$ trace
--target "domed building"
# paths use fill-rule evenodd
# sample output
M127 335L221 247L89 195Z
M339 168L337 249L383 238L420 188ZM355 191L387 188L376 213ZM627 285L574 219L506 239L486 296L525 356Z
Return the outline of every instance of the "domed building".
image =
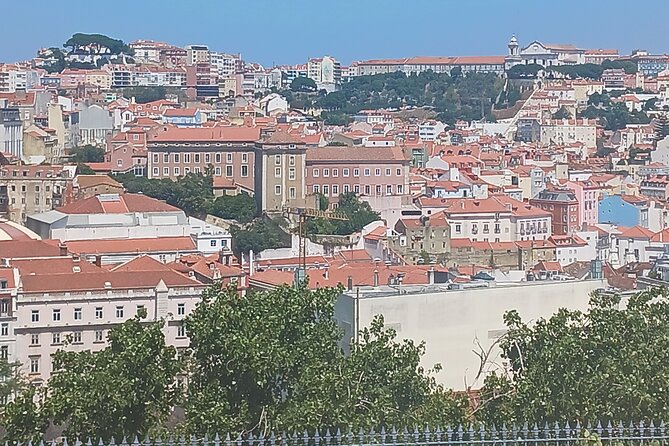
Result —
M0 219L0 241L18 241L37 240L41 240L41 237L26 227L14 222L4 219Z

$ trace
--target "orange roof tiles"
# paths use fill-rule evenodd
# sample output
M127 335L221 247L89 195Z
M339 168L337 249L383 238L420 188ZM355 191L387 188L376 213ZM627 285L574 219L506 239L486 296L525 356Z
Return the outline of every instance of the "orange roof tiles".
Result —
M95 214L106 213L110 214L136 212L174 212L181 211L177 208L159 200L144 195L127 193L114 196L118 198L111 200L105 200L106 195L99 195L56 208L56 210L66 214Z
M257 142L260 138L260 127L238 127L228 126L226 127L194 128L169 128L165 131L157 134L149 140L149 143L154 142L201 142L210 141L233 142Z
M82 240L70 241L64 242L70 252L76 253L84 255L89 254L108 254L131 253L184 252L196 252L196 247L191 237L167 237L124 239Z

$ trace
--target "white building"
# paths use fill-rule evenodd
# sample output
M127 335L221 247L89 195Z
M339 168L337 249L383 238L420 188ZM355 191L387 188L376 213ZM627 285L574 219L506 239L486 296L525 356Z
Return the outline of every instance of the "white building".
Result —
M341 66L339 61L329 56L325 56L322 58L313 58L308 60L307 67L307 77L311 78L316 84L318 89L324 89L329 92L335 90L336 86L341 83Z
M211 51L210 54L210 63L217 71L219 78L229 78L236 74L237 68L241 61L241 54L233 55Z
M210 52L208 46L204 45L187 45L185 48L187 52L187 65L191 66L192 65L210 63Z
M440 134L445 131L446 125L439 121L428 121L420 124L418 128L419 130L419 136L422 141L435 141Z

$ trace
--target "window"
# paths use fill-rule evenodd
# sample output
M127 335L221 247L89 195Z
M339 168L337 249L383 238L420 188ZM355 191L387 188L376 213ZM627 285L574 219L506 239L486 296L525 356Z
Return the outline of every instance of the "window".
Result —
M104 334L103 330L96 330L95 333L95 342L103 342L104 340Z
M82 308L75 308L74 311L74 320L81 320L82 318Z
M156 167L154 167L153 170L153 175L154 177L159 175L159 169Z
M186 175L190 173L190 168L188 167L184 167L184 175ZM220 168L216 168L219 175L220 175Z
M185 303L179 303L177 306L177 315L183 316L184 314L185 316Z
M403 185L399 184L396 186L397 194L403 194Z
M353 172L353 176L358 178L360 173L359 168L355 168Z
M313 185L313 192L315 193L319 193L320 191L320 185Z
M52 333L52 343L53 345L57 345L61 344L61 333L59 332L56 332Z
M338 170L339 169L336 168L332 169L332 177L338 177Z
M319 175L320 173L318 168L314 168L312 171L312 176L315 177L319 177Z
M4 360L8 359L8 346L1 346L0 349L0 359L4 359Z
M248 153L242 153L242 163L248 163Z
M396 171L396 175L398 176L402 176L401 168L397 168Z
M201 154L199 153L195 153L194 156L194 162L196 163L200 163L201 161Z
M361 193L360 192L360 185L356 184L355 186L354 184L354 192L357 194Z
M174 163L180 163L180 154L178 153L174 153L173 156Z
M488 223L484 223L483 226L483 233L489 233L489 225Z
M0 335L3 336L8 336L9 332L9 324L7 323L2 323L0 326Z
M52 316L52 320L55 321L60 321L61 319L61 310L59 309L53 309Z
M186 337L186 333L185 326L181 325L177 326L177 333L176 337L179 338L184 338Z
M330 170L326 168L324 168L323 171L323 177L329 177Z
M38 374L39 372L39 357L31 357L30 360L30 373L33 374Z
M219 164L222 162L222 157L221 153L216 153L215 156L215 161L218 165Z
M392 185L387 185L386 188L386 195L392 195L393 191L392 190Z
M386 168L385 173L386 176L391 176L391 170L390 168Z
M205 163L207 164L211 163L211 154L209 153L205 153Z
M364 171L364 176L370 176L370 170L369 168L365 168Z
M365 185L365 187L364 191L365 195L370 195L371 193L371 186L369 185Z
M40 337L38 333L33 333L32 335L31 333L31 338L30 345L33 346L38 346L40 343Z
M95 319L102 319L103 317L103 308L101 307L96 307L95 310Z
M462 228L461 224L455 224L455 232L456 234L460 234L462 229Z
M344 168L342 172L344 178L345 177L349 177L350 170L348 168Z
M215 247L217 245L217 241L215 240L211 240L210 242L210 246L213 247Z
M226 162L228 163L232 163L233 159L232 153L226 153Z
M80 331L76 331L72 333L72 343L77 344L83 343L82 342L82 332Z
M296 176L296 172L295 168L290 168L289 171L289 180L295 180Z
M156 165L159 161L159 154L155 153L153 155L153 163L156 163Z
M375 190L377 196L381 195L382 193L382 186L380 185L376 185Z
M380 168L376 168L375 171L375 176L381 176L381 170Z
M275 178L280 178L281 176L281 169L280 167L276 167L275 170Z
M40 191L40 187L39 185L35 185L35 192L39 192Z
M291 166L295 166L295 157L294 155L290 155L289 158L289 165Z
M32 310L31 315L31 321L34 323L39 322L40 317L39 316L39 310Z
M281 155L277 154L276 156L275 154L275 165L280 166L281 164Z
M174 170L174 174L175 176L179 176L180 174L180 169L179 167L175 167Z
M275 188L275 195L281 195L281 187L280 185L276 185Z
M169 163L169 153L164 153L163 156L163 163Z
M289 195L291 199L295 199L296 197L296 188L294 187L290 187L289 190Z
M343 184L343 192L345 193L349 193L350 191L350 186L349 184L345 184L344 186Z
M136 314L139 315L141 314L139 313L144 313L145 311L145 306L142 304L138 304L136 307Z
M231 165L226 165L226 177L232 177L233 175L233 166Z
M184 159L184 163L190 163L191 161L190 153L184 153L183 157Z
M123 318L124 316L124 310L123 306L116 306L116 318Z
M332 195L335 196L339 195L339 186L337 185L332 185Z
M248 175L248 166L246 165L242 165L241 168L241 176L243 177L247 177Z
M169 175L169 167L164 167L163 170L163 176L164 176L168 177Z
M323 185L323 195L328 196L329 194L329 185Z

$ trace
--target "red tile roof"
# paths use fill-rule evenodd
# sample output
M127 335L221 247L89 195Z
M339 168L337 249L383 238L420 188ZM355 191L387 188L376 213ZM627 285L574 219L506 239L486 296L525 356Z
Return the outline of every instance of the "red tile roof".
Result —
M165 131L156 134L153 138L149 139L149 143L154 142L200 142L209 141L232 142L255 142L260 139L260 127L239 127L230 126L226 127L190 128L169 128Z
M56 210L66 214L112 214L138 212L174 212L179 211L179 209L164 202L144 195L127 193L117 195L113 194L107 195L99 195L56 208Z
M65 243L69 251L75 253L84 255L97 254L143 253L178 252L196 252L196 247L191 237L186 236L184 237L167 237L124 239L88 240L67 241Z

